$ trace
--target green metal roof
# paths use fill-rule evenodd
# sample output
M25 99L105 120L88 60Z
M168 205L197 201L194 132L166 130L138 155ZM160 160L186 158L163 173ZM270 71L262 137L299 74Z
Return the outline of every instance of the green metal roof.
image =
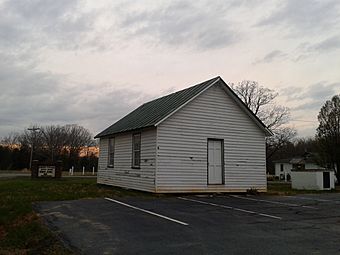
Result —
M95 136L96 138L113 135L114 134L154 126L159 122L175 111L180 107L206 89L212 85L221 78L219 76L214 78L206 81L196 85L180 91L159 98L146 103L142 105L115 123L106 129Z
M159 98L146 103L142 105L94 137L97 138L108 136L124 132L138 130L144 128L157 126L160 123L178 110L182 106L216 83L219 82L227 92L239 105L257 124L264 131L267 136L271 136L273 134L254 113L250 110L227 84L218 76L214 78L180 91Z

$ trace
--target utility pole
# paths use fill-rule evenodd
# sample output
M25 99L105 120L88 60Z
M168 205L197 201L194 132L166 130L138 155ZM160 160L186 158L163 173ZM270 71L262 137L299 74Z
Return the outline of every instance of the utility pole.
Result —
M33 156L33 151L34 143L36 138L36 134L35 132L40 130L40 128L36 127L31 127L33 128L28 128L28 130L34 133L34 136L31 142L31 146L30 161L29 168L31 171Z

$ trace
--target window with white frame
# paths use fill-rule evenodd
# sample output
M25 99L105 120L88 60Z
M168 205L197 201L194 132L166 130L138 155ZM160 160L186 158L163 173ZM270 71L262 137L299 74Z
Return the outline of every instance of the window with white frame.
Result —
M114 165L114 159L115 147L114 149L115 145L115 139L113 138L109 138L108 147L108 167L112 167L113 169Z
M132 137L132 167L135 168L140 168L141 156L141 133L134 133Z

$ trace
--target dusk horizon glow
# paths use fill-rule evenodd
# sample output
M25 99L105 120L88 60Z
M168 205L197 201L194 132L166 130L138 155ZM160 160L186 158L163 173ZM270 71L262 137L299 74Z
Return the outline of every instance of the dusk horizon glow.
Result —
M6 1L0 0L0 54L1 58L0 67L0 123L0 138L12 132L19 132L32 125L52 125L79 124L90 130L95 135L143 103L218 76L228 83L235 83L245 80L252 80L279 93L276 102L290 108L291 119L288 125L297 128L299 137L312 137L316 133L318 112L324 103L340 92L340 2L336 0L317 1L312 0L258 1L200 1L102 1L95 3L91 1L61 0Z

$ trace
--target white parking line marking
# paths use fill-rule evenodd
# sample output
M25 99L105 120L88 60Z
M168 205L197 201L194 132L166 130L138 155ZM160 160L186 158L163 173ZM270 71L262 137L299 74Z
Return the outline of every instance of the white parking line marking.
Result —
M239 196L235 195L230 195L228 196L233 197L235 198L247 200L254 201L270 203L275 204L288 206L293 207L301 207L311 209L318 209L318 208L310 206L301 205L292 203L286 203L282 202L274 201L265 200L252 198Z
M137 210L162 218L182 225L188 226L189 224L172 218L149 211L141 208L121 202L120 201L109 198L105 198L106 200L117 203L124 206Z
M242 212L256 215L260 216L267 217L275 219L277 219L281 220L282 218L280 217L267 214L257 212L243 209L229 206L218 204L208 202L192 199L182 197L178 197L178 199L194 202L204 204L213 206L233 210Z
M340 201L338 200L330 200L326 199L314 198L305 197L297 196L284 196L286 197L298 199L307 200L322 202L327 202L340 203Z

